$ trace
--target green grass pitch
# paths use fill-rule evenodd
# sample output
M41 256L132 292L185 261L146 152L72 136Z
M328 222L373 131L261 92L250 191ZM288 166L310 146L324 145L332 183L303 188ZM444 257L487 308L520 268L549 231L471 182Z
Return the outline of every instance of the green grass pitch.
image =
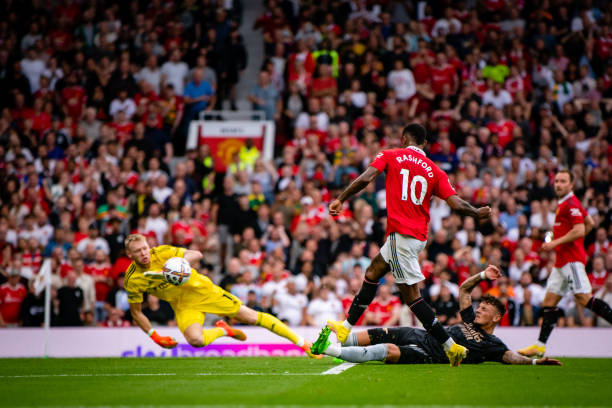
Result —
M362 406L394 408L402 406L487 407L499 406L514 407L556 406L573 407L612 406L612 359L563 359L564 367L507 366L496 364L452 368L444 365L392 366L375 363L356 365L337 375L320 374L339 365L328 358L316 361L305 358L261 358L178 358L106 359L0 359L0 406L21 407L182 407L194 406L221 407L353 407Z

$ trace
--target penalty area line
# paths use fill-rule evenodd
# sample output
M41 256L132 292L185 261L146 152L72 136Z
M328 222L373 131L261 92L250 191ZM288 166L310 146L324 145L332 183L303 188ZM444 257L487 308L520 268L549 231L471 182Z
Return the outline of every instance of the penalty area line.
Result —
M323 375L336 375L341 373L347 370L356 365L356 363L345 362L322 373L320 374Z

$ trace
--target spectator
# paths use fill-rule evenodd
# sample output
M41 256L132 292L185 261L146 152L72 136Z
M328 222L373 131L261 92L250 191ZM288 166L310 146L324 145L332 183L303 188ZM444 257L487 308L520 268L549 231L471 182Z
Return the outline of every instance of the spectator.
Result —
M161 78L161 84L163 88L168 84L172 85L175 92L181 96L184 92L184 88L189 72L189 68L187 64L181 60L181 51L178 49L174 49L170 54L170 59L162 65L161 70L162 77Z
M340 302L328 286L322 285L317 294L310 302L306 310L306 321L309 326L316 326L314 327L324 326L327 322L327 320L337 320L343 317L342 307Z
M187 83L184 92L184 101L187 106L188 111L187 120L191 120L196 118L198 113L204 110L209 110L213 108L215 104L215 92L210 83L204 80L204 72L202 68L196 68L193 73L193 80Z
M388 327L389 326L395 326L399 324L400 310L402 304L398 296L392 295L390 285L380 285L377 296L369 306L364 315L365 317L365 322L367 325Z
M69 272L66 277L65 281L65 285L58 289L57 296L57 306L59 310L58 317L58 326L82 326L83 322L81 316L80 309L84 303L84 294L82 289L77 284L77 274L73 272Z
M277 310L277 317L281 320L286 322L292 326L300 326L304 320L305 313L305 309L308 304L308 298L302 293L297 292L296 287L295 280L291 278L287 280L287 281L285 290L278 293L274 296L274 310Z
M22 303L28 292L26 288L20 283L20 270L11 267L7 272L8 281L0 286L0 327L12 327L17 326L20 321L20 308Z
M266 71L260 71L258 84L251 91L249 95L249 99L252 104L254 110L260 110L264 111L266 120L274 120L278 119L283 107L279 106L282 102L276 90L271 83L269 73Z
M145 307L143 307L143 312L153 325L157 326L159 325L164 326L171 325L175 326L174 318L174 314L171 307L167 302L163 301L152 295L148 294L147 297Z

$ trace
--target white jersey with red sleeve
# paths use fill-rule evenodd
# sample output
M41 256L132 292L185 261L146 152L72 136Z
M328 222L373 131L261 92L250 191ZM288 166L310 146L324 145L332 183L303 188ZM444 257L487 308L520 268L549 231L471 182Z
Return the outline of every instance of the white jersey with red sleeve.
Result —
M568 195L559 200L554 223L553 232L554 239L558 239L566 234L572 229L574 225L584 223L584 219L588 215L578 199L571 191ZM586 252L584 246L584 239L582 237L568 243L559 245L554 249L556 256L555 267L560 268L571 262L575 262L586 263Z
M369 165L386 173L387 223L387 235L396 232L403 235L407 235L422 241L427 239L431 197L433 195L445 200L456 193L445 173L430 160L420 148L410 146L405 148L386 150L380 152Z

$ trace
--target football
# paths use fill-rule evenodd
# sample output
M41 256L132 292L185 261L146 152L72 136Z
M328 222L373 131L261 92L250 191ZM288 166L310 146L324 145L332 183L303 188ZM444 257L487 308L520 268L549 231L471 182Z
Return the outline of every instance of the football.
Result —
M191 266L188 261L183 258L179 257L173 257L166 261L163 267L163 271L164 277L167 282L172 284L178 286L182 285L188 281L191 274Z

